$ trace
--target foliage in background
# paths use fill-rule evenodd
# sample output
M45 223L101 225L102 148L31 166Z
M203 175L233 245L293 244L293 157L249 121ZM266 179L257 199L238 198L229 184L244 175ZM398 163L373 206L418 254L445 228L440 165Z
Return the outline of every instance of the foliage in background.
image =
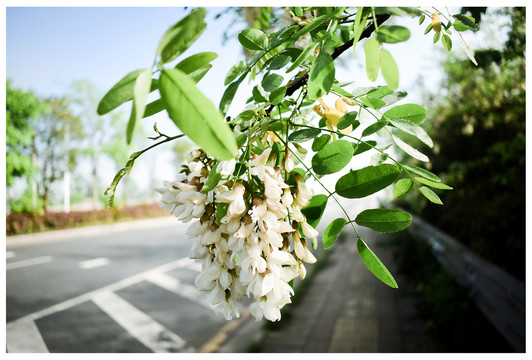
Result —
M115 208L110 211L106 209L86 211L71 211L70 213L60 212L48 212L43 214L27 213L19 213L13 212L6 216L6 235L16 235L46 231L64 229L82 226L111 223L120 221L165 216L165 212L161 210L157 204L144 204L142 205L120 207Z
M525 102L526 95L525 52L525 8L506 8L499 11L510 19L510 30L508 39L503 49L481 49L474 53L480 67L473 67L470 62L453 59L444 63L447 78L442 86L446 91L445 98L435 95L432 108L427 111L432 120L430 134L436 144L431 157L431 171L440 174L455 190L439 194L446 205L445 209L431 206L421 197L409 198L410 207L418 211L425 219L454 236L479 255L502 267L521 280L525 278Z
M12 187L15 183L15 179L20 178L24 178L29 186L34 182L37 171L34 154L34 143L33 141L35 136L34 125L39 116L46 113L49 109L46 104L38 100L36 96L32 93L12 88L9 79L6 83L6 188ZM37 197L32 195L32 191L26 191L21 198L17 199L7 198L8 203L11 207L20 211L30 211L39 210L42 206L37 201Z
M433 339L437 347L436 352L514 352L512 348L480 311L470 297L467 289L457 283L456 278L443 268L433 254L429 245L425 239L416 239L406 232L391 235L391 244L398 269L398 273L408 277L401 291L414 295L418 300L417 309L426 322L426 329Z

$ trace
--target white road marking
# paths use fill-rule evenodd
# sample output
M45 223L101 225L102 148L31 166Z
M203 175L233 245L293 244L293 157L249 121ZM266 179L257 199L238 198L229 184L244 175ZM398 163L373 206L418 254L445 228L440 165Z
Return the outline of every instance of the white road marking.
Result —
M15 252L13 251L6 251L6 258L12 258L16 256Z
M55 313L78 305L84 302L89 301L95 296L104 292L113 292L145 280L153 273L167 272L179 268L188 267L189 265L194 263L194 261L188 258L182 258L168 263L129 277L114 283L67 300L49 307L24 316L7 324L7 344L8 350L11 345L10 341L14 338L9 335L11 329L16 329L19 327Z
M27 321L16 324L7 324L6 329L6 343L8 352L13 353L48 353L49 351L34 321Z
M92 301L133 336L152 351L156 353L183 352L191 352L195 350L190 347L186 347L186 342L181 338L153 319L143 312L136 308L119 296L110 291L102 291L91 297Z
M79 267L83 269L90 269L98 267L107 265L110 263L109 259L105 258L96 258L89 260L83 261L79 263Z
M154 272L165 272L184 267L194 261L188 258L182 258L146 271L129 277L112 284L103 287L64 301L46 308L24 316L9 323L18 323L28 321L33 321L80 304L91 299L91 297L100 292L109 291L116 291L126 287L130 286L146 279L148 275Z
M214 311L214 307L209 300L206 292L202 292L195 286L180 282L177 278L161 272L154 272L147 276L146 280L152 283L178 295L193 301L208 308L209 309Z
M34 258L12 262L6 264L6 270L10 270L19 268L24 267L42 264L47 263L52 261L52 257L50 256L44 256L40 257Z

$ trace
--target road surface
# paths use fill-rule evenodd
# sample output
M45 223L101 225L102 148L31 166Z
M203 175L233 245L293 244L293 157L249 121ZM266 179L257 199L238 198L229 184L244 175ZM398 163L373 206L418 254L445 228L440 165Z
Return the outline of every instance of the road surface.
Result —
M18 241L8 240L6 251L6 295L7 346L8 352L68 352L72 353L157 352L197 352L212 349L212 341L229 323L214 312L209 301L209 294L196 289L193 282L200 269L198 264L187 258L190 242L185 234L186 226L169 217L154 220L155 226L140 227L123 224L119 230L88 233L81 230L54 239Z

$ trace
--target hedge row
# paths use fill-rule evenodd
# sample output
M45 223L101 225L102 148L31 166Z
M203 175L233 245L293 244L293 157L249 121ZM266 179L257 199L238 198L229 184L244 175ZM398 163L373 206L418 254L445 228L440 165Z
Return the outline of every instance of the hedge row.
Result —
M158 204L142 204L144 205L128 206L120 208L114 208L110 210L105 209L90 211L73 211L69 213L61 212L49 212L42 214L20 213L11 213L6 218L6 231L7 235L13 235L40 232L42 231L63 229L87 225L106 223L110 223L121 220L137 219L164 216L164 211L160 209Z

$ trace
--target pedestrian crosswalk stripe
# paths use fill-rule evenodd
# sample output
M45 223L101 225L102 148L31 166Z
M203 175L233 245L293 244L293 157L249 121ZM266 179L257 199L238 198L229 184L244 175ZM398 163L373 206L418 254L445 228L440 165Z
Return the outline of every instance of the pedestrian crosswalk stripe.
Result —
M92 295L91 300L129 333L152 351L156 353L187 352L195 351L195 349L187 345L183 339L134 306L111 291L105 291Z
M200 291L196 286L182 283L174 277L164 273L160 272L153 272L147 276L146 280L164 289L183 297L193 301L210 309L214 311L214 307L209 300L208 293Z
M183 258L171 262L121 280L117 282L64 301L49 307L24 316L10 323L17 323L24 322L29 320L33 321L80 304L91 299L93 295L103 291L116 291L127 287L137 283L146 279L146 278L150 273L159 271L164 272L184 267L193 262L193 260L187 258Z
M6 341L7 351L10 353L48 353L49 351L34 321L26 321L15 324L7 324L6 329Z

